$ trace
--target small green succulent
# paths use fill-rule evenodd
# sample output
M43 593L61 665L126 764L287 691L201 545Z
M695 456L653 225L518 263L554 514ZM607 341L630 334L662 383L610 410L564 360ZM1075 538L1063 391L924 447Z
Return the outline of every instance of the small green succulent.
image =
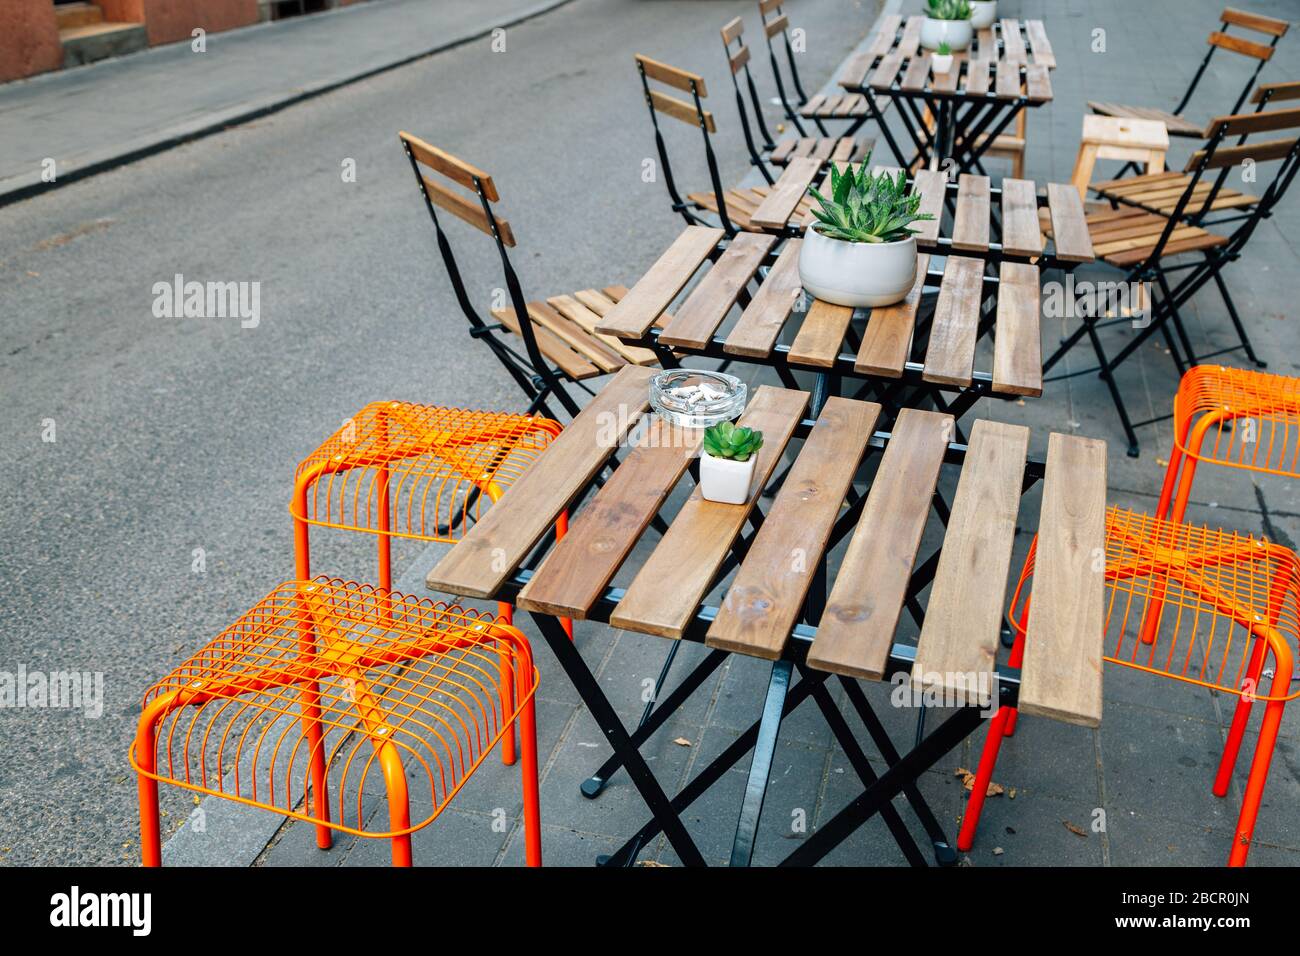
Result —
M850 166L842 172L831 163L831 199L826 198L814 187L809 190L821 206L811 211L821 224L818 232L829 238L853 242L882 243L906 239L917 231L908 227L912 222L934 219L931 213L918 214L921 195L908 193L905 172L900 170L894 180L886 172L873 176L868 153L855 174Z
M706 452L716 458L731 459L742 462L746 461L763 446L763 432L746 427L738 427L730 422L721 422L706 429L703 439L703 447Z
M951 55L952 51L950 45L945 41L941 41L938 46L937 51L936 51L938 55L943 56Z
M970 18L971 12L968 0L927 0L927 9L926 14L930 19L945 20L966 20Z

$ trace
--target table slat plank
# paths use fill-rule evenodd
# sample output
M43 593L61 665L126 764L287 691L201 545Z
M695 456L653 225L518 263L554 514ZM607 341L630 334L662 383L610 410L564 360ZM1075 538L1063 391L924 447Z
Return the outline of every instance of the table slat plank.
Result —
M929 213L935 217L930 220L918 222L914 226L918 231L916 235L917 244L923 247L934 245L939 236L944 212L945 191L947 187L947 178L945 173L939 170L921 169L915 172L912 191L921 193L922 200L918 208L918 214Z
M821 164L817 159L801 157L792 159L787 165L775 185L750 218L752 225L765 229L783 229L795 211L819 171Z
M1053 100L1053 90L1047 66L1040 63L1034 63L1025 67L1026 98L1033 103L1045 103Z
M864 452L881 409L879 405L834 396L828 399L752 544L705 638L708 646L772 660L779 658L802 606L846 492Z
M1042 396L1042 382L1040 318L1040 274L1036 265L1003 261L1000 267L1000 280L997 306L992 391L996 393L1032 396Z
M733 239L724 253L701 279L678 310L674 319L661 333L659 341L665 345L702 348L707 344L759 267L776 240L776 236L741 232Z
M953 256L948 259L933 317L923 375L924 380L941 384L967 386L971 385L975 348L982 301L984 261L977 259Z
M861 374L901 377L910 352L916 318L929 266L930 256L921 252L917 258L917 274L915 283L904 301L893 306L874 308L869 315L855 363L855 370Z
M903 61L901 54L894 52L882 58L871 76L870 85L872 89L884 91L890 90Z
M1102 642L1105 629L1105 565L1096 558L1105 554L1106 446L1103 441L1053 433L1049 437L1047 461L1019 701L1019 710L1093 728L1100 724L1102 705Z
M1042 20L1030 19L1025 22L1026 30L1033 55L1034 62L1050 68L1056 68L1056 60Z
M1047 187L1048 199L1056 257L1065 261L1090 262L1095 258L1087 224L1082 200L1076 188L1069 184L1049 183Z
M565 538L560 539L519 595L516 605L527 610L584 620L688 466L702 440L703 430L675 427L656 415L648 417L648 426L606 483L572 520Z
M785 245L772 268L725 341L724 352L754 358L766 358L799 298L801 285L798 269L798 262L801 240L791 239Z
M912 15L907 18L896 50L904 57L910 57L915 55L919 48L921 32L925 17L920 15Z
M1017 62L1001 59L995 62L996 70L994 88L996 96L1001 99L1017 99L1021 94L1021 64Z
M1004 17L1001 21L1001 35L1003 46L1003 59L1018 63L1025 63L1027 59L1027 52L1018 19Z
M841 564L807 659L810 667L858 678L882 680L947 446L954 429L950 415L905 408L898 415L863 511Z
M893 46L903 22L903 17L895 13L883 17L880 22L868 45L866 52L873 56L881 56L887 54Z
M845 333L854 312L852 307L837 305L814 298L792 344L788 357L792 361L825 368L832 367L840 352Z
M952 248L956 250L986 252L989 244L990 216L990 178L985 176L964 173L959 176L955 218L952 239Z
M809 394L765 385L758 388L739 424L764 431L764 446L760 449L749 499L743 507L706 501L697 487L669 526L668 530L634 578L610 618L611 625L628 630L679 639L707 591L766 482L775 467L808 402Z
M641 339L687 283L725 233L720 229L693 225L686 228L660 258L602 320L597 332L631 339Z
M900 82L901 89L913 92L925 91L930 74L930 54L921 54L912 56Z
M493 506L488 509L465 535L428 575L427 584L433 590L479 598L491 598L565 508L599 470L649 406L649 381L657 370L635 365L624 366Z
M990 90L990 68L991 58L982 57L978 59L972 59L967 67L965 91L968 95L977 96L985 96Z
M921 687L939 687L955 701L981 705L980 691L994 691L993 679L1030 430L1022 426L977 420L971 430L968 450L953 503L912 671L912 684Z
M1002 185L1001 205L1002 223L1002 243L1004 252L1015 255L1037 256L1043 253L1043 238L1038 216L1036 188L1032 181L1020 179L1004 178Z

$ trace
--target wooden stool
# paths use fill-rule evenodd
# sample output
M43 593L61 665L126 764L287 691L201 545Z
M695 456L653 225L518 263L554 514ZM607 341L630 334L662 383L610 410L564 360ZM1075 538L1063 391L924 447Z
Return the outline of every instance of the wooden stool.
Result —
M1071 180L1084 200L1096 161L1100 159L1119 160L1145 165L1145 173L1150 174L1163 172L1169 141L1168 131L1164 123L1157 120L1135 119L1095 115L1086 115L1083 122L1082 140Z

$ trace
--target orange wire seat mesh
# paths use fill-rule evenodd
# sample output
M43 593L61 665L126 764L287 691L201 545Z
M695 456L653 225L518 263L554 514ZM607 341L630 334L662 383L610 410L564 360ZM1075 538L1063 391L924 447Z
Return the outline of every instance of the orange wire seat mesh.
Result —
M517 630L482 612L324 577L284 583L146 693L145 708L156 707L153 772L131 751L132 767L151 778L361 836L393 838L430 824L503 736L536 690L538 679L527 641ZM409 827L392 829L383 803L396 755L412 807ZM311 793L312 763L321 754L328 774L328 795ZM514 699L502 691L501 672L507 665L513 677Z
M1174 403L1174 440L1179 450L1196 459L1273 474L1300 477L1300 378L1218 366L1196 366L1183 375ZM1210 415L1202 441L1189 441L1187 437L1196 420Z
M485 507L523 473L562 428L558 423L542 417L392 402L370 403L297 466L294 484L301 489L306 484L305 494L296 494L289 507L294 517L311 524L427 540L456 541Z
M1114 506L1107 512L1105 568L1107 595L1104 660L1240 696L1249 667L1255 637L1293 647L1300 641L1300 561L1291 550L1255 536L1166 521ZM1023 634L1021 598L1028 598L1036 551L1036 538L1031 548L1008 614L1011 625ZM1271 696L1252 686L1251 697L1256 700L1291 700L1300 695L1300 690Z

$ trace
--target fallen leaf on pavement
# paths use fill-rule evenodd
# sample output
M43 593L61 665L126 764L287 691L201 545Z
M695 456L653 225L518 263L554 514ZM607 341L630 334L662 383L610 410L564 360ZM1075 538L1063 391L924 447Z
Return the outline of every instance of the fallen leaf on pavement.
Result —
M1087 838L1087 832L1083 829L1075 825L1068 821L1063 821L1064 826L1071 832L1080 837Z
M687 747L693 746L692 745L691 741L683 737L679 737L675 739L674 738L673 743L680 746Z

